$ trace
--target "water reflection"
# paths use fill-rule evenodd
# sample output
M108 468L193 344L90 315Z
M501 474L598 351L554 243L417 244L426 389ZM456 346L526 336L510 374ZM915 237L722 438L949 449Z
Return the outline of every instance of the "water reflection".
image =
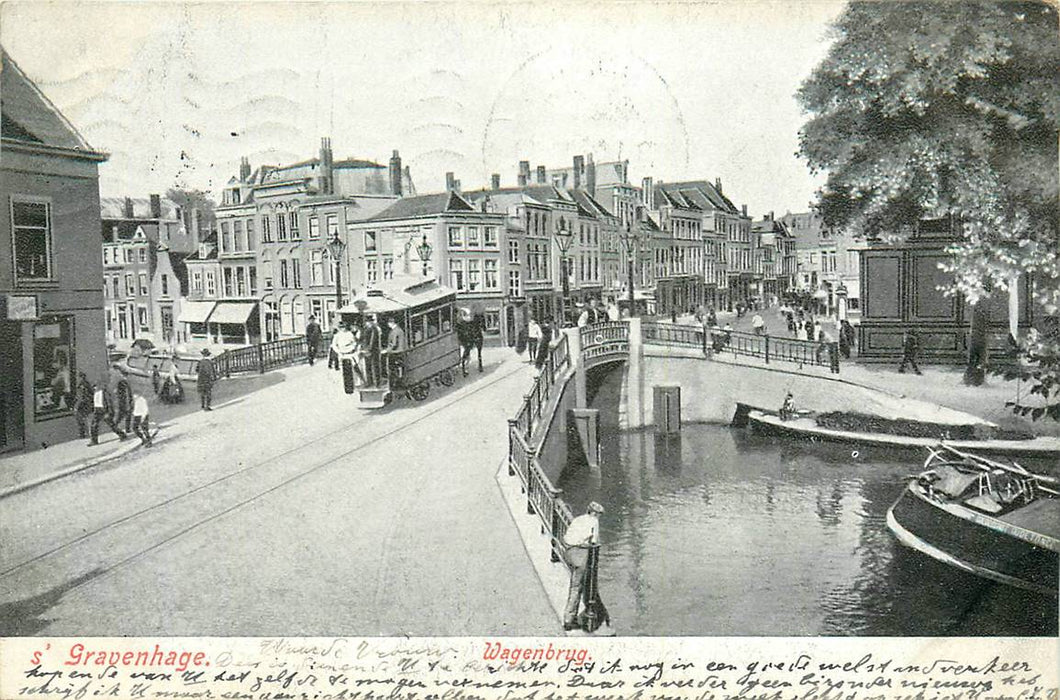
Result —
M603 463L596 477L586 468L565 474L560 484L577 511L596 498L608 508L601 521L604 545L600 582L618 628L623 634L688 635L1007 635L1056 634L1056 601L994 584L957 571L898 546L885 525L886 511L902 489L905 475L917 470L920 454L855 454L848 446L769 439L720 426L688 425L676 436L657 436L652 431L622 432L605 424L602 435Z

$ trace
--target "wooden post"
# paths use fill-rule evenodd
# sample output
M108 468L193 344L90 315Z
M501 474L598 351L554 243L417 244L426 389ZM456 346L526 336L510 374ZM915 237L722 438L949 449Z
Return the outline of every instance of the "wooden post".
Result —
M257 354L259 370L259 373L265 373L264 350L264 346L262 343L258 343L256 347L257 349Z
M508 419L509 432L508 472L509 476L514 476L515 472L512 465L512 459L514 448L514 444L513 431L518 429L517 427L518 423L516 419Z
M769 336L765 334L764 339L764 353L765 363L768 364L770 360L770 351Z

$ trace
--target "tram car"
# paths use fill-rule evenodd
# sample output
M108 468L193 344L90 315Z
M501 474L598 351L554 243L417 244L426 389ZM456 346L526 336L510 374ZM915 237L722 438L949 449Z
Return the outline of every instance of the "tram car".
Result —
M379 408L391 402L394 397L402 395L416 401L423 401L428 397L431 384L450 386L454 383L454 369L460 362L461 353L456 331L456 296L454 291L433 281L426 281L408 286L389 289L372 289L339 310L340 320L351 327L361 329L373 314L377 319L381 334L382 348L386 349L390 336L389 321L394 320L404 334L406 349L398 353L382 353L379 363L383 375L375 386L363 385L358 387L361 408Z

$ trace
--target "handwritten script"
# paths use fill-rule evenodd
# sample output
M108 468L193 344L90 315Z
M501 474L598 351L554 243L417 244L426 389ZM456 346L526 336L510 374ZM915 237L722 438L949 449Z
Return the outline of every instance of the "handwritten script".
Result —
M988 643L969 650L950 644L938 654L929 641L872 644L868 641L808 640L801 651L799 640L721 640L463 639L325 639L276 639L134 640L4 640L0 697L94 700L101 698L192 698L250 700L469 700L492 698L507 700L661 700L671 698L773 700L960 700L1058 700L1055 657L1036 645L1028 655L1013 641L992 652Z

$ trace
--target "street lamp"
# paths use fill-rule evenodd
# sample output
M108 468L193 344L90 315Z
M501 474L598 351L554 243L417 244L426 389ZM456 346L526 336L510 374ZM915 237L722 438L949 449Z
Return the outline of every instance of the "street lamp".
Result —
M342 307L341 274L341 258L346 245L339 237L336 231L327 243L327 248L334 262L335 268L334 274L335 278L336 296L336 315Z
M424 233L420 244L416 246L417 253L422 262L423 268L423 274L426 278L428 274L428 264L433 250L427 239L426 233Z
M627 218L623 227L621 237L627 252L628 276L628 289L629 311L630 318L635 316L634 277L634 246L638 238L638 233L633 230L631 219Z
M568 263L567 254L573 244L574 236L573 229L568 227L565 219L560 218L558 229L553 233L560 250L561 258L562 284L561 325L566 319L566 307L569 294L569 273L567 267Z

